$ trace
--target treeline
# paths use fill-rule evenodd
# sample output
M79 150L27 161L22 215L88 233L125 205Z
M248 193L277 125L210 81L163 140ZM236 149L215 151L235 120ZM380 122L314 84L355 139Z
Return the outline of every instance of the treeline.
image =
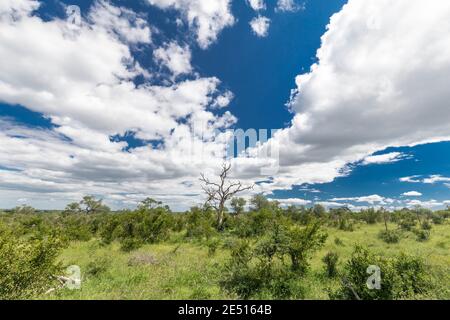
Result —
M62 266L56 263L59 252L72 241L88 241L94 238L99 239L104 246L117 241L124 252L135 250L144 245L168 241L174 243L193 242L206 247L212 259L218 248L228 250L230 255L229 261L221 267L220 287L238 298L267 298L282 299L301 298L305 295L300 281L308 272L311 257L323 246L327 238L327 227L350 232L364 225L382 223L383 227L378 237L389 243L399 242L404 235L412 232L418 241L427 241L432 234L433 225L446 223L450 215L450 209L435 212L421 208L406 209L390 212L383 209L371 209L355 212L342 208L327 210L319 205L310 208L293 206L284 208L277 202L269 201L261 195L256 195L251 200L247 211L245 199L236 198L231 201L231 210L225 212L218 227L217 211L211 207L195 207L184 213L172 213L170 208L150 198L143 201L136 209L113 212L99 200L89 196L77 203L70 204L61 212L38 213L31 207L24 206L0 214L0 298L4 299L33 297L44 293L54 285ZM337 267L340 257L333 251L323 257L324 273L327 277L341 279L341 289L328 293L332 299L392 299L409 298L425 293L430 287L424 262L416 257L401 255L389 259L376 256L366 248L356 247L353 254L339 271ZM382 266L384 283L382 290L368 290L366 285L368 265ZM339 245L339 239L334 240Z

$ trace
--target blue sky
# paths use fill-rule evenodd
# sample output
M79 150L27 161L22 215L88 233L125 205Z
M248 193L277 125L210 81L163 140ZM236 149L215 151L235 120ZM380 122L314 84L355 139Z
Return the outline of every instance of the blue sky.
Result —
M309 205L321 203L327 206L347 205L356 210L368 206L395 208L418 205L438 209L450 204L450 165L450 135L447 81L450 76L450 61L438 54L446 50L445 15L448 5L421 12L421 0L409 5L403 0L398 7L390 8L388 2L370 0L364 5L348 0L270 1L195 0L172 1L150 0L135 1L43 1L21 0L0 8L0 91L0 172L2 176L0 206L7 208L27 203L40 208L61 208L85 194L94 194L115 208L131 207L147 196L156 197L179 211L203 201L197 178L204 171L214 174L222 160L213 153L220 149L222 136L211 139L214 130L247 129L284 129L270 141L280 147L279 171L267 176L261 174L258 166L272 159L258 156L248 159L233 158L234 178L256 186L254 193L260 192L287 205ZM66 10L69 5L80 6L82 26L68 27ZM443 29L430 40L420 29L409 32L410 28ZM408 10L409 15L396 25L394 11ZM267 22L255 31L250 23ZM421 20L421 27L416 26L412 18ZM196 135L201 126L203 137ZM265 5L257 11L256 4Z

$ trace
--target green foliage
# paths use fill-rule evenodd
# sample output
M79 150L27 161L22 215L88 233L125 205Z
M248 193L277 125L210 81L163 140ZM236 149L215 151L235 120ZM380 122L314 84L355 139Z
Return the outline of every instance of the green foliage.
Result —
M361 246L357 246L354 251L351 257L345 265L343 277L341 286L337 292L331 294L331 298L352 300L356 299L367 300L389 300L413 298L415 295L424 294L430 287L430 281L426 273L426 267L423 261L418 258L401 254L393 258L385 258L374 254ZM367 283L369 278L368 269L369 266L376 266L380 268L381 272L381 286L380 290L368 288Z
M26 205L21 205L23 206L19 206L13 209L13 213L16 214L27 215L31 215L35 213L36 211L33 207Z
M221 244L221 243L220 239L216 238L211 239L207 240L206 245L208 249L208 255L210 256L214 256L217 250Z
M121 247L120 247L122 251L126 252L130 252L139 249L141 246L142 248L143 243L140 239L134 238L124 238L120 240Z
M237 296L242 299L259 298L281 299L298 298L303 298L303 290L296 282L297 275L293 273L281 264L273 263L270 257L265 250L256 250L250 246L248 241L242 240L235 243L231 251L231 258L225 266L220 285L226 291Z
M383 230L379 233L378 237L385 242L389 244L394 244L399 242L400 240L400 236L399 232L390 230Z
M338 237L337 236L334 240L334 243L338 246L343 246L345 245L343 241Z
M245 206L246 204L246 200L243 198L233 198L231 201L231 206L235 215L240 215L244 213Z
M52 237L44 239L28 239L28 240L17 238L9 232L5 231L0 231L0 299L27 299L44 293L55 285L55 277L60 273L61 268L55 261L63 246L63 244L59 239Z
M169 235L172 218L165 208L160 208L151 209L141 208L135 211L125 211L119 214L109 216L104 222L100 228L100 234L104 243L109 243L114 240L120 240L123 250L133 250L146 243L156 243L167 239Z
M327 234L321 230L321 226L319 222L316 222L303 228L296 226L292 227L288 232L287 237L288 240L285 249L285 251L289 256L291 260L293 270L302 274L306 272L309 266L308 260L312 254L323 246L327 238Z
M322 246L326 239L326 234L321 231L319 222L303 228L294 226L290 228L281 223L275 223L268 234L263 237L253 246L246 240L237 241L231 251L231 258L226 265L221 285L226 291L234 294L243 299L268 297L278 299L301 298L304 293L303 288L299 285L299 281L306 271L308 267L311 254ZM287 266L284 262L286 256L290 257L291 265Z
M427 220L426 220L422 222L421 227L424 230L428 230L428 231L432 229L432 227L431 223Z
M337 265L339 260L339 255L335 252L328 252L323 258L322 260L325 265L325 271L326 275L330 278L334 278L337 274L338 273L337 269Z
M89 276L96 277L106 272L110 267L112 263L111 260L105 257L98 257L88 263L86 267L86 274L89 278Z
M208 239L217 233L214 227L215 222L213 210L203 210L197 207L193 207L187 215L186 227L187 231L186 236L189 238L194 238L201 239L205 238Z
M420 242L428 241L430 238L431 232L428 230L415 229L414 232L416 235L416 240Z

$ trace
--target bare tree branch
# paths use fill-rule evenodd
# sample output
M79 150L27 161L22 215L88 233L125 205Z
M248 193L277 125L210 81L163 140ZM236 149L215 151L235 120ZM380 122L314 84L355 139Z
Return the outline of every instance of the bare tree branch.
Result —
M217 226L219 230L222 229L224 213L226 202L238 193L253 189L253 185L251 186L243 186L240 181L234 182L227 181L228 176L231 169L231 164L223 163L221 172L219 176L220 182L218 183L214 182L209 179L203 174L200 175L200 181L203 183L202 188L207 196L207 201L206 199L205 206L213 207L217 212Z

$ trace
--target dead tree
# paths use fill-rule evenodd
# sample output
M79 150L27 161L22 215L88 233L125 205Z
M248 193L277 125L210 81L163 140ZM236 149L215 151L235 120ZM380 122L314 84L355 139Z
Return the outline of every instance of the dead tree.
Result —
M243 186L240 181L235 182L227 181L228 175L231 169L231 164L224 163L222 166L222 170L219 178L220 182L213 182L207 178L202 173L201 176L200 181L203 182L202 189L206 193L207 197L206 205L211 207L215 209L217 213L217 229L222 230L224 219L225 206L227 201L237 194L244 191L252 189L254 185L250 186Z

